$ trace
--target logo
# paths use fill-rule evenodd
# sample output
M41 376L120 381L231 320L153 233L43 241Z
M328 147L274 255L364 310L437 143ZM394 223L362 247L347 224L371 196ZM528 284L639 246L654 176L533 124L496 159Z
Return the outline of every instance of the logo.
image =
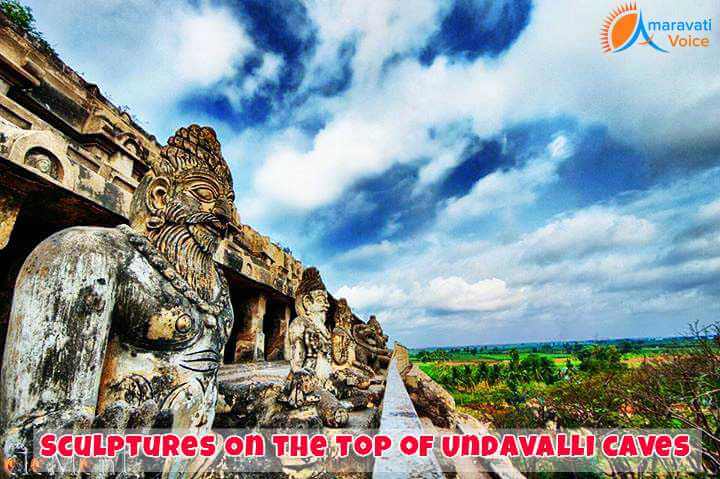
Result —
M662 20L653 19L646 22L641 11L635 2L623 4L611 12L604 21L601 32L601 45L605 53L618 53L626 50L635 45L648 46L659 52L668 53L668 48L709 47L710 43L710 36L698 37L696 32L710 32L712 28L711 18L690 20L684 19ZM657 36L661 38L656 41L655 36L657 32L678 32L676 33L667 33L667 42L663 41L664 33Z
M648 45L659 51L667 53L667 50L660 47L654 42L652 36L649 36L644 24L642 14L635 3L627 3L614 10L606 19L601 32L601 39L604 52L607 53L611 52L616 53L626 50L636 43L640 36L644 40L638 44L643 45Z

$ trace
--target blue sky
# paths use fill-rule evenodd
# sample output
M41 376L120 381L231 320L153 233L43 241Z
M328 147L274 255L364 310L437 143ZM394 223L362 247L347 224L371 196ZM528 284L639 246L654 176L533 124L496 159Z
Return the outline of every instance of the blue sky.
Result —
M213 1L28 0L46 37L65 60L162 139L179 126L195 121L216 127L233 170L241 219L290 248L307 265L319 265L329 288L362 315L376 313L392 337L410 346L451 345L678 334L691 322L716 320L720 307L720 90L718 34L712 31L710 49L674 49L666 55L639 45L617 55L601 53L599 34L603 19L617 4L605 0L579 3L554 0L338 1L304 3L287 0ZM663 19L718 18L718 2L645 0L641 5L646 16Z

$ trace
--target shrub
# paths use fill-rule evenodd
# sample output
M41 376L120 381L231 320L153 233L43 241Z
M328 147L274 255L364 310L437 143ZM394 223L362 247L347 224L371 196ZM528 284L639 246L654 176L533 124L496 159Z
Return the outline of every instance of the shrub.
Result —
M14 25L23 31L35 41L43 48L54 54L55 53L51 46L43 37L42 33L37 30L34 16L31 8L24 5L17 0L0 0L0 10L10 21Z
M585 348L578 352L577 356L580 361L579 370L587 373L610 372L620 371L626 368L622 361L622 355L615 346L611 346L593 345L593 346Z

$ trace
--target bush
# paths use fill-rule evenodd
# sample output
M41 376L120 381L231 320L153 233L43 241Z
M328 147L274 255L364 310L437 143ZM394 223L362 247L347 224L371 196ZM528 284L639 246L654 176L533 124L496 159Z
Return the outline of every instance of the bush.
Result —
M32 39L40 44L40 46L54 54L54 51L47 41L45 41L41 32L37 30L35 20L32 9L22 4L17 0L0 0L0 11L17 27L29 35Z
M693 333L696 339L693 346L646 363L628 374L627 388L623 391L626 402L630 405L637 415L643 418L647 427L694 429L702 434L704 462L708 471L716 474L720 472L720 324L715 324L703 329L693 326Z
M614 372L620 371L626 368L622 361L622 355L615 346L611 346L593 345L593 346L585 348L578 352L577 356L580 361L579 370L587 373Z
M449 360L449 355L447 351L440 349L428 351L429 350L423 350L417 354L417 360L420 362L445 361Z
M581 372L571 374L568 379L545 391L542 398L549 411L556 416L558 424L564 427L629 428L679 428L697 430L702 436L704 463L707 471L716 474L720 472L720 325L716 324L704 329L693 328L694 339L687 347L653 359L632 370L617 366L617 351L590 348L581 354Z

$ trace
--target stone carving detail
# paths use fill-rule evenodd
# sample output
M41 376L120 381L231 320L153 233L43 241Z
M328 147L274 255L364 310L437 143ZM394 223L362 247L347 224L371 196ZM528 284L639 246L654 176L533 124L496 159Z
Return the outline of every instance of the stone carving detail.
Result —
M332 347L332 353L333 361L336 366L341 367L351 364L351 350L354 349L353 339L350 331L352 324L352 313L345 299L342 298L337 301L335 316L335 326L333 330Z
M298 315L290 324L288 330L288 338L290 345L290 373L285 385L282 400L293 408L298 408L314 403L324 424L333 427L338 427L347 423L348 415L334 395L336 391L333 383L331 357L331 335L325 326L326 314L329 308L327 290L317 269L311 266L305 270L295 295L296 311Z
M343 392L339 395L343 398L352 394L351 389L356 388L364 390L368 388L375 373L370 367L357 361L356 352L357 344L352 334L352 328L353 314L345 299L341 298L337 302L335 314L335 325L332 335L332 355L335 381L337 389Z
M25 163L30 166L36 169L42 173L55 179L61 182L63 175L62 167L56 157L45 150L38 148L33 148L25 155Z
M216 373L233 320L227 283L212 257L234 218L232 179L213 129L191 125L173 135L133 195L129 226L114 228L77 227L64 230L43 241L26 260L17 280L0 385L0 430L4 431L4 456L9 459L31 441L33 428L56 429L112 424L115 429L158 426L207 432L213 421L217 396Z
M353 336L357 344L356 353L357 361L362 364L369 366L374 372L378 373L386 369L390 361L391 353L387 348L388 337L383 332L381 325L374 315L369 318L368 324L355 324L352 329Z

